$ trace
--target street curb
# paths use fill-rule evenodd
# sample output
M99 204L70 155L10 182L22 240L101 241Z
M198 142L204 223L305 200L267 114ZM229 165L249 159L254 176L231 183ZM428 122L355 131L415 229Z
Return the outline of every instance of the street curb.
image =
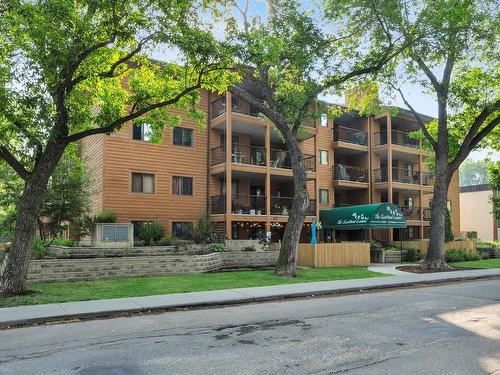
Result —
M242 293L242 298L227 299L218 301L206 302L186 302L175 305L169 304L158 304L157 306L120 309L82 313L69 313L44 317L40 317L25 319L17 319L0 322L0 329L16 328L47 323L79 321L84 320L99 319L132 315L144 313L154 313L172 311L177 311L181 309L194 309L199 308L231 306L252 303L284 300L298 298L308 298L332 295L355 294L362 294L363 292L419 286L438 284L444 284L462 281L470 281L490 279L500 279L500 275L478 275L432 280L415 280L383 285L361 287L348 287L326 290L322 290L302 292L290 292L258 297L247 297ZM238 289L230 289L236 293Z

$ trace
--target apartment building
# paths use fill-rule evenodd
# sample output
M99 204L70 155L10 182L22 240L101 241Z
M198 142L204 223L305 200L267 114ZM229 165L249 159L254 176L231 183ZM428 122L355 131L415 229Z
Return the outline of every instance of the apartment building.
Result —
M143 223L153 221L163 224L169 234L182 237L191 231L200 216L209 215L216 231L221 238L236 239L254 238L271 231L273 240L278 241L283 234L291 207L294 193L290 158L273 124L254 108L240 98L227 93L221 96L202 91L200 106L207 114L206 130L197 129L196 124L181 113L182 122L178 128L165 130L163 144L148 143L148 124L137 126L127 125L114 134L93 136L82 142L82 154L94 181L91 209L95 212L109 210L116 213L120 222L133 222L137 232ZM400 206L407 220L408 227L403 234L394 230L374 230L369 234L372 238L384 241L427 238L428 234L433 177L426 167L425 159L431 155L419 147L419 142L408 135L417 126L408 112L402 110L395 116L387 115L364 117L352 113L333 119L322 116L321 120L307 122L301 135L301 144L307 168L307 186L311 200L301 237L302 241L309 241L312 222L318 220L320 209L350 205L385 202L392 202ZM460 233L458 176L454 176L450 189L449 199L455 233ZM360 240L364 234L356 231L338 231L321 240Z
M487 184L460 186L460 205L462 209L460 217L461 230L464 232L477 232L477 238L486 241L498 241L500 238L500 220L495 220L492 211L492 207L491 198L496 194L492 189L491 185Z

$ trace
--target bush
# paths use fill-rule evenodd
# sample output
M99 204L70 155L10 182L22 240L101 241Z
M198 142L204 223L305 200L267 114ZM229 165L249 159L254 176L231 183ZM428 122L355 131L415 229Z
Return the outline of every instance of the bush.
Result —
M114 212L108 211L102 211L101 213L97 215L92 218L92 223L116 223L117 221L117 216Z
M49 241L51 245L60 246L73 247L77 247L79 246L78 241L73 240L69 239L55 238L51 241Z
M156 245L163 246L176 246L179 244L180 240L177 239L169 236L170 235L166 235L158 241L157 240Z
M465 232L465 237L468 239L477 239L477 231L469 231Z
M415 248L410 248L406 249L406 255L404 256L404 260L410 262L416 262L421 260L422 258L421 254L419 250Z
M153 245L158 242L165 237L165 230L163 226L157 223L151 223L147 224L144 224L141 228L138 238L139 240L144 241L145 245L149 246Z
M370 243L370 250L373 251L379 251L383 249L383 246L380 242L375 240L371 240Z
M211 241L213 231L213 227L209 217L207 216L201 216L198 220L196 227L193 232L193 239L196 243L201 244L210 243Z
M479 260L480 256L475 252L471 252L463 249L453 249L446 252L445 256L445 260L448 262L459 262L470 261Z
M35 238L32 245L32 258L37 259L41 259L45 257L50 255L50 251L48 246L47 245L43 240L39 238Z
M445 217L445 242L450 242L454 240L454 236L452 228L451 216L450 212L448 208L446 208Z
M207 249L210 252L223 252L227 249L225 249L225 245L221 243L213 243L208 246Z

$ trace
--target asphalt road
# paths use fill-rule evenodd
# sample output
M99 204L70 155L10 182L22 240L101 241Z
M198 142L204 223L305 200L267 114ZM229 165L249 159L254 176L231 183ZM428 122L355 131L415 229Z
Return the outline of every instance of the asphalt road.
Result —
M386 374L500 374L500 279L421 288L393 290L377 293L276 302L192 311L185 311L45 326L31 327L0 331L0 374L78 374L82 375L153 374Z

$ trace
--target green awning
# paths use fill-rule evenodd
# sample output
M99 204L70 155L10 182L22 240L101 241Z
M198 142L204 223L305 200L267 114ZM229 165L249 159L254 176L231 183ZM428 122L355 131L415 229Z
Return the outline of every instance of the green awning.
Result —
M399 207L391 203L380 203L376 204L358 205L327 209L320 209L320 220L323 229L349 230L370 229L399 228L407 228L407 223Z

